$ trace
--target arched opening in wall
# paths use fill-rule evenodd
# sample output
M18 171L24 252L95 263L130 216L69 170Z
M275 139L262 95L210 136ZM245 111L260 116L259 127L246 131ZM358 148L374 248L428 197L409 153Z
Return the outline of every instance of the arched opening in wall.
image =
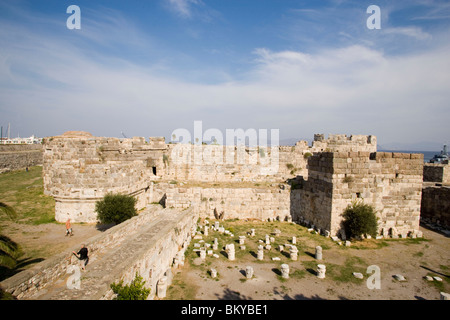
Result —
M156 177L157 173L156 167L152 167L153 176L154 174Z

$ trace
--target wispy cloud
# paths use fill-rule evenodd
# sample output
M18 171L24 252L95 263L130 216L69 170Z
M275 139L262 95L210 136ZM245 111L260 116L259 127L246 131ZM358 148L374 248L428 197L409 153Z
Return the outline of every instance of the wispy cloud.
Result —
M324 47L312 52L296 48L278 50L262 46L249 53L248 60L254 59L238 73L227 74L226 80L213 82L188 80L186 73L169 64L162 69L159 59L155 59L153 40L120 13L114 12L90 22L86 13L84 33L68 33L62 25L62 32L29 26L12 21L0 21L0 43L9 45L0 46L0 119L10 119L24 134L55 135L68 130L85 130L101 136L119 136L122 130L129 136L169 135L177 128L190 128L194 120L203 120L205 128L279 128L281 137L309 137L316 132L331 133L376 134L380 142L432 140L437 136L448 136L450 69L448 55L450 40L423 51L394 56L386 54L383 47L367 46L359 43ZM406 36L426 39L426 34L420 29L396 29L389 36L395 39ZM149 51L149 59L136 60L135 55ZM197 71L198 63L192 71L210 74L208 65ZM175 59L176 52L163 52L167 59ZM129 47L134 54L120 54ZM356 37L350 30L346 29L350 37ZM114 50L98 50L98 46Z
M192 10L193 6L200 5L203 3L199 0L165 0L167 1L169 6L175 13L184 18L191 18L192 16Z
M396 27L394 28L390 28L382 29L383 31L382 32L386 34L390 34L401 35L414 38L418 40L428 40L432 39L432 35L426 32L422 31L422 29L418 27Z

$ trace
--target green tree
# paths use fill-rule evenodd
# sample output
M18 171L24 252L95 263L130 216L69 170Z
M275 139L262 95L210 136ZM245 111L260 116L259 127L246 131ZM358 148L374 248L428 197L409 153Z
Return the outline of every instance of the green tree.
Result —
M145 281L143 281L143 278L136 273L134 280L133 280L130 285L123 286L123 279L118 284L114 283L110 285L113 292L117 295L115 300L146 300L150 293L150 289L145 288Z
M17 259L20 250L18 244L13 241L8 237L0 233L0 267L5 267L9 269L13 269L17 263ZM10 206L0 201L0 211L6 214L10 220L15 220L17 216L16 210Z
M343 216L344 219L343 222L344 229L348 237L353 238L358 237L362 235L370 235L374 237L376 236L378 223L378 219L376 215L374 207L368 204L361 202L354 202L345 209Z
M107 193L103 199L96 202L95 209L98 215L98 218L101 223L114 223L118 224L132 217L138 215L135 207L137 200L132 196L120 194Z

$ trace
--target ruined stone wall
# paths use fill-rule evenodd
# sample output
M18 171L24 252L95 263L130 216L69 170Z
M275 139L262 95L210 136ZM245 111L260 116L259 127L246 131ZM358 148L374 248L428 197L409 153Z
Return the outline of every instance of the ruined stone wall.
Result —
M295 176L308 176L307 161L308 157L314 153L328 151L359 151L376 152L376 137L361 135L352 136L340 135L330 135L326 140L323 135L316 135L311 147L306 141L298 141L295 146L284 146L260 148L256 147L211 145L169 144L165 156L165 178L182 181L203 181L232 182L249 181L253 182L264 181L271 181L275 182L284 181Z
M326 140L323 134L316 134L312 145L312 149L316 152L377 152L377 141L376 136L370 135L351 135L349 136L341 134L330 134Z
M423 177L423 154L412 154L383 152L373 153L359 152L357 153L335 153L334 161L335 165L334 172L335 176L333 198L333 213L332 230L338 230L341 220L340 215L351 201L360 198L365 202L374 206L379 218L379 232L385 236L389 234L406 236L409 232L419 231L421 196Z
M45 194L54 196L56 202L55 209L55 220L62 222L70 218L75 222L93 222L97 220L94 210L96 201L100 199L108 192L128 194L136 196L138 201L137 208L143 208L148 204L147 193L149 182L157 176L158 171L163 171L162 154L158 157L158 150L152 145L148 145L143 138L124 139L93 137L87 134L75 136L60 136L46 139L44 147L43 173L44 189Z
M331 231L332 196L333 189L332 180L333 176L332 153L325 152L316 154L308 158L308 180L304 181L300 180L299 185L294 181L294 190L292 190L291 203L292 211L294 220L325 230Z
M7 279L0 283L2 288L19 299L26 299L31 297L52 284L66 274L68 266L76 263L76 258L72 260L71 252L74 251L78 252L80 245L70 248L64 253L58 254L35 265ZM138 230L141 226L156 218L159 213L156 209L151 209L144 213L130 219L118 225L111 228L106 231L83 242L89 250L89 256L91 262L95 261L98 254L101 250L119 246L125 240Z
M302 191L298 197L300 202L300 208L297 219L304 219L316 224L318 228L330 231L331 235L338 235L341 228L342 214L347 206L358 200L374 206L379 218L379 233L385 236L392 235L405 235L419 230L423 164L423 155L419 154L389 153L380 152L376 153L362 152L335 152L318 154L310 158L309 165L309 178L304 184Z
M192 206L202 217L214 218L214 208L219 214L224 211L224 219L254 219L267 221L270 218L284 220L290 215L290 191L287 187L255 188L223 188L219 187L209 188L195 187L191 188L177 187L173 185L166 190L166 197L165 205L169 208L176 208L180 209L187 208Z
M446 184L450 184L450 166L449 164L425 163L424 166L424 182L434 182Z
M25 144L23 145L0 145L0 173L16 170L38 165L42 165L43 159L42 145L38 144Z
M138 199L138 209L145 207L149 202L153 202L152 182L163 181L192 181L215 182L219 185L224 182L282 182L297 176L308 177L310 171L307 166L309 156L328 150L373 150L376 146L376 138L372 136L358 136L332 135L327 139L320 135L316 135L312 147L308 146L307 141L300 141L294 146L282 146L262 148L252 148L236 146L176 144L166 144L163 138L158 137L150 138L148 142L143 138L124 139L95 137L85 132L68 132L60 136L45 139L43 176L45 194L55 197L55 220L62 222L69 218L76 222L95 222L97 217L94 211L95 203L108 192L121 193L133 195ZM319 186L311 188L310 195L315 198L316 188L324 188ZM322 208L321 201L315 200L317 208ZM311 182L316 179L313 174Z
M69 253L73 250L78 252L80 245L74 248L35 265L29 269L15 275L0 283L1 287L19 299L62 299L66 300L87 299L91 300L112 299L114 295L110 288L111 283L123 280L125 285L131 283L137 272L146 282L146 287L151 289L150 298L155 297L157 284L162 277L171 273L171 269L180 266L184 256L184 252L195 233L198 216L192 210L168 212L155 205L144 213L130 219L84 242L89 251L89 262L86 273L82 275L80 289L65 289L66 283L56 284L63 279L68 281L66 273L70 265L78 265L78 260ZM127 253L128 259L120 260L123 252ZM52 285L63 289L52 290ZM108 254L115 250L115 254Z
M424 220L445 228L450 230L450 187L429 185L424 187L422 191L422 195L421 218Z

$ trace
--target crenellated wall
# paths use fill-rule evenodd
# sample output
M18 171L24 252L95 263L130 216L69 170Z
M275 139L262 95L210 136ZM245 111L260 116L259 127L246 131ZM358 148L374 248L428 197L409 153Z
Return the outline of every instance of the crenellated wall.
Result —
M379 233L385 236L394 235L406 235L419 231L422 186L423 154L388 153L384 152L373 153L367 152L325 152L316 154L309 159L309 175L308 180L304 182L300 194L297 195L300 209L296 211L297 219L306 220L319 228L328 230L333 235L339 234L341 228L342 214L347 206L358 200L374 206L379 218Z
M68 132L60 136L46 139L44 146L44 180L45 192L56 199L55 215L56 221L65 221L69 217L75 222L96 222L95 202L109 192L130 194L138 198L138 209L143 208L150 202L159 202L164 196L168 205L177 208L184 208L193 204L202 214L210 215L213 207L225 207L229 217L252 217L265 219L271 217L291 215L295 218L304 219L335 234L339 231L340 215L348 204L356 198L361 198L375 205L380 214L383 229L399 228L401 232L418 229L418 213L420 209L420 196L423 162L419 155L384 153L376 153L376 136L350 135L330 135L326 140L323 135L316 135L311 147L304 141L298 141L295 146L282 146L263 148L252 148L236 146L179 144L166 144L163 138L150 138L148 142L143 138L124 139L96 137L84 132ZM301 189L273 191L267 184L277 185L295 178L304 181ZM213 185L205 188L173 188L187 182L206 182ZM251 187L227 188L222 184L254 183Z

